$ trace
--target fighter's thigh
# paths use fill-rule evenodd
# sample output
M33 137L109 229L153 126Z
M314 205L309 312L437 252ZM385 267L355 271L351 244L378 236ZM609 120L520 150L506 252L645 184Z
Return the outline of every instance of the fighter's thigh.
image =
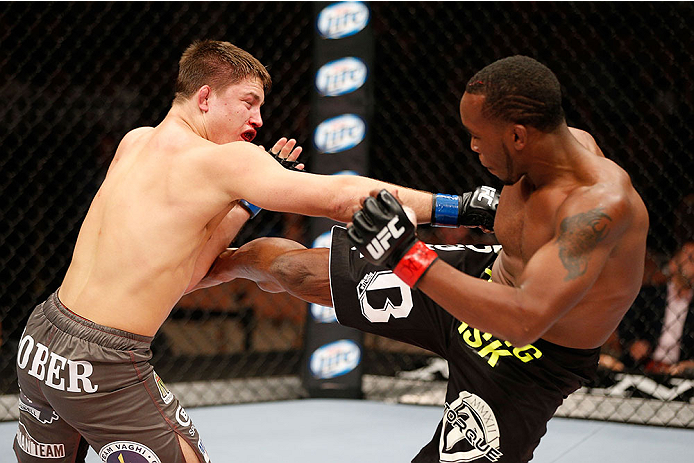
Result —
M120 456L125 461L143 459L149 463L169 463L210 462L197 430L192 421L177 399L152 369L141 382L114 391L80 398L78 406L70 408L68 420L82 434L102 460L108 463L121 461ZM181 445L181 440L188 445Z
M179 444L182 450L186 463L198 463L199 459L196 452L190 445L187 441L180 436L177 436Z

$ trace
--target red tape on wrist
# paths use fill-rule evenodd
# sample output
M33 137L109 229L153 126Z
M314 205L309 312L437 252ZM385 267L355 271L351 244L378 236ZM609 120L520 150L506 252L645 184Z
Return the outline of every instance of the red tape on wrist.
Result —
M437 253L429 248L421 241L417 241L407 252L397 264L393 271L398 277L411 287L414 288L419 280L438 257Z

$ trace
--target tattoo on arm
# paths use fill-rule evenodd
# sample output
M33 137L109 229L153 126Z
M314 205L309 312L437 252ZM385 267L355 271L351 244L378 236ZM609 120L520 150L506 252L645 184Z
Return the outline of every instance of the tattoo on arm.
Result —
M608 235L611 217L602 212L604 208L598 208L566 218L560 223L560 232L557 242L559 246L559 256L568 273L564 281L570 281L584 274L587 269L590 252Z

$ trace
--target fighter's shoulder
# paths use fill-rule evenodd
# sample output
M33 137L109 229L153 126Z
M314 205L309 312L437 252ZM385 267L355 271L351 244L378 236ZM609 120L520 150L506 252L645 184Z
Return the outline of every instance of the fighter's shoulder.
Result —
M617 174L601 179L594 183L577 187L569 193L559 208L558 213L559 224L573 222L582 222L590 226L596 226L600 223L614 230L613 236L619 234L629 226L638 214L638 206L634 201L634 190L624 172L624 176Z
M126 147L140 140L144 136L152 133L156 129L153 127L139 127L129 131L122 139L119 146Z
M194 153L201 157L214 164L223 165L233 163L237 167L243 167L238 163L255 163L259 159L264 161L266 157L270 159L259 146L243 141L236 141L224 144L217 144L205 141L194 148Z
M146 135L151 133L155 129L152 127L140 127L130 131L120 140L113 158L112 162L120 161L133 155L137 150L138 144L142 142Z

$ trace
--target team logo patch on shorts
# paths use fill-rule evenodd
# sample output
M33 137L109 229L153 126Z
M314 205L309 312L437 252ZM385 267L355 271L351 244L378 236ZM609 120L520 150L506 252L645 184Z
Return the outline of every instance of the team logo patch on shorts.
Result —
M108 463L162 463L158 456L150 449L146 446L140 443L131 441L116 441L105 445L99 452L99 456L103 462Z
M176 415L176 419L181 426L183 427L187 427L191 424L191 420L189 416L183 407L179 405L177 408Z
M24 411L30 414L38 421L44 424L50 424L54 421L59 420L59 415L51 408L47 406L34 406L32 401L27 397L20 390L20 394L18 406L19 410Z
M174 395L168 388L158 375L154 372L153 372L156 383L163 401L167 405L173 401Z
M410 287L390 271L380 271L367 273L357 285L357 294L364 317L373 323L387 323L391 317L396 318L404 318L408 317L413 307L412 293Z
M500 430L495 416L490 406L478 396L466 391L461 391L458 398L450 404L446 402L440 439L439 452L441 462L469 462L484 458L492 462L497 462L504 455L500 450Z
M30 435L25 426L20 422L16 437L16 441L19 447L23 451L30 456L45 459L65 458L65 451L64 444L52 443L43 443L38 441Z

